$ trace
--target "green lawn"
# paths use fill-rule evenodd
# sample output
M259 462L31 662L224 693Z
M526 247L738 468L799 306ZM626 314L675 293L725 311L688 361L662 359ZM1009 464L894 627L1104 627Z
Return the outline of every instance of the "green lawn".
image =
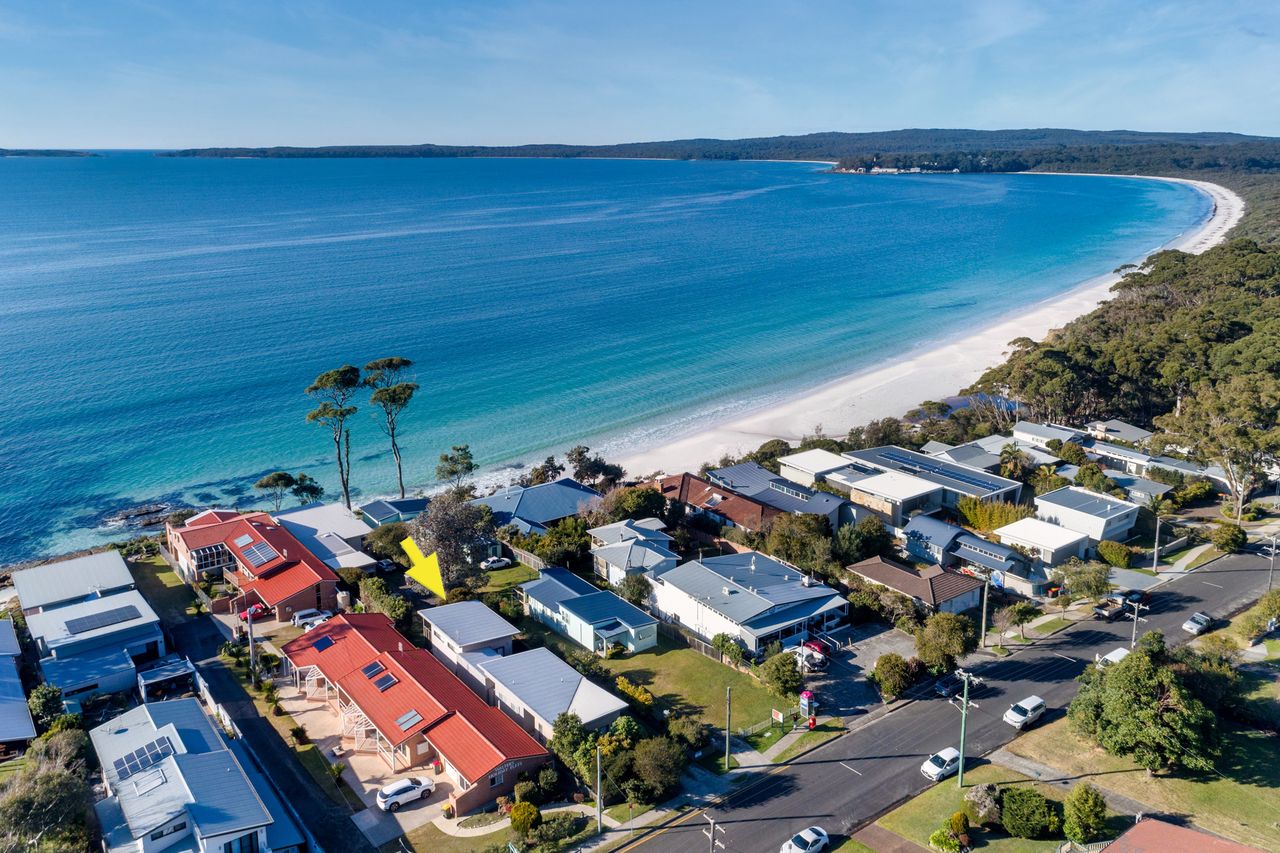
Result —
M1191 776L1150 776L1128 759L1112 756L1069 733L1063 720L1024 733L1007 747L1012 752L1056 768L1068 777L1079 777L1165 813L1187 815L1194 824L1206 830L1243 843L1270 850L1280 850L1280 824L1274 818L1280 811L1280 739L1257 730L1240 728L1223 723L1223 753L1215 766L1221 775Z
M462 828L477 828L490 825L499 822L505 818L496 810L479 813L463 819L458 825Z
M775 763L783 763L795 757L803 752L835 738L846 732L846 728L837 722L826 722L816 726L812 731L806 731L774 757L771 759Z
M4 781L7 777L17 773L26 765L26 757L17 757L4 762L0 762L0 781Z
M1216 548L1210 547L1195 557L1188 565L1187 570L1195 569L1225 554Z
M173 624L182 621L187 617L188 609L196 600L193 592L176 574L160 555L145 558L128 560L128 564L140 591L164 622Z
M537 579L539 575L537 570L518 562L510 567L489 572L489 583L481 589L480 592L501 592L531 580Z
M832 853L878 853L875 850L851 838L838 847L833 849Z
M1064 629L1075 623L1071 620L1059 616L1034 626L1033 631L1041 636L1048 636Z
M456 837L444 833L430 822L410 831L401 839L396 839L385 844L379 849L384 853L403 853L402 840L407 843L407 848L418 853L470 853L503 844L507 841L510 833L509 829L505 828L480 836Z
M641 816L647 813L653 809L653 805L649 804L635 804L630 806L624 802L606 808L605 813L615 820L621 823Z
M1034 783L1025 776L992 764L984 764L967 771L965 777L965 788L959 788L954 777L936 784L899 808L880 818L878 825L928 849L928 837L955 812L963 808L963 796L974 784L985 783L1008 785L1034 784L1047 798L1060 802L1068 791L1062 787ZM1001 830L993 828L989 830L975 829L971 832L972 846L993 853L1053 853L1064 838L1031 840L1010 837ZM1118 833L1123 825L1129 822L1126 818L1117 817L1112 820Z
M1252 720L1265 720L1275 725L1280 723L1280 680L1256 669L1241 669L1240 673L1244 691L1243 700L1249 707Z
M633 682L643 685L654 694L659 708L674 713L695 715L708 724L723 730L725 722L725 687L732 687L732 723L735 730L748 727L769 719L773 708L790 707L789 703L777 698L750 676L719 663L683 645L659 636L659 644L653 649L627 656L603 660L604 665L616 675L624 675ZM566 651L578 651L579 647L533 620L525 617L520 626L524 633L541 637L547 645Z

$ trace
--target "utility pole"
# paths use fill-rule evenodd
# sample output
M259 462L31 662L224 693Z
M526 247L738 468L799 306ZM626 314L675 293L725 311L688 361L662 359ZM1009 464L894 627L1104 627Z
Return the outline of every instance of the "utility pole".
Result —
M1270 541L1269 554L1269 560L1270 558L1267 590L1269 593L1272 589L1275 564L1275 557L1277 545L1277 534L1272 534L1266 537ZM1280 489L1280 484L1277 488Z
M724 772L728 773L731 768L731 747L730 743L731 723L731 686L726 686L726 717L725 740Z
M1160 544L1160 529L1161 517L1159 511L1153 513L1155 518L1155 532L1153 552L1153 557L1152 570L1158 572Z
M963 687L960 707L961 713L961 724L959 749L960 757L958 768L958 787L963 787L965 760L965 751L967 728L967 715L970 705L978 707L976 703L969 703L969 693L971 683L982 684L982 679L962 669L957 669L955 674L963 680Z
M256 683L256 652L253 631L254 605L248 605L246 609L247 621L247 631L249 650L249 677L251 683Z
M708 853L715 853L716 848L725 849L725 845L717 837L717 833L723 834L725 831L723 827L719 826L713 818L708 814L704 813L704 817L710 825L701 832L708 837L709 841Z
M1149 609L1149 605L1143 605L1136 601L1131 602L1126 600L1124 603L1126 608L1132 605L1133 611L1131 616L1133 623L1131 642L1130 648L1133 649L1136 645L1136 633L1139 621L1146 621L1140 619L1140 612Z
M597 742L596 753L596 763L597 769L596 790L597 834L601 834L603 830L602 817L603 812L602 795L601 747Z

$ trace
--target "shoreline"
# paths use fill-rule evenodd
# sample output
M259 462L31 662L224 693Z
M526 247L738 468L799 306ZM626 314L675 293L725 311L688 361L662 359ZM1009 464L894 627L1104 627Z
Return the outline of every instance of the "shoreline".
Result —
M656 447L627 453L616 460L633 476L695 470L703 463L750 452L769 439L780 438L795 444L820 424L828 435L841 436L849 429L879 418L901 416L925 400L952 397L1006 357L1008 342L1020 336L1041 341L1049 331L1091 311L1110 297L1110 289L1122 276L1111 272L1084 281L1064 293L1004 317L980 331L924 349L906 351L899 360L858 371L786 400L676 438ZM1223 242L1244 214L1244 199L1226 187L1203 181L1170 177L1084 173L1026 172L1031 175L1080 175L1136 178L1182 183L1206 195L1214 203L1210 215L1199 227L1164 244L1157 251L1173 249L1197 255Z

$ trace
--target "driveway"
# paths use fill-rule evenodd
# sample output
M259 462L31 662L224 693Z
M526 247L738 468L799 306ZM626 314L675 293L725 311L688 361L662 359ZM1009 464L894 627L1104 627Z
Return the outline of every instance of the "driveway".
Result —
M317 789L313 781L270 723L262 718L234 675L228 671L216 653L224 638L210 619L196 618L170 627L179 650L197 664L215 699L225 708L241 731L245 742L258 758L283 796L288 799L327 853L373 853L374 847L359 833L353 832L347 810L336 805Z
M880 656L892 652L909 659L915 652L913 638L887 625L876 623L867 623L838 634L837 638L846 643L846 648L830 658L830 664L825 672L812 674L805 685L814 692L820 703L819 713L845 718L865 713L871 708L880 704L879 692L867 679L867 673L871 671Z

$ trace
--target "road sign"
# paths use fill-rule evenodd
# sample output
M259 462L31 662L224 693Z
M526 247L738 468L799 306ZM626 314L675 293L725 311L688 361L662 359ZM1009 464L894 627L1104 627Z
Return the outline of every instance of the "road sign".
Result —
M784 721L784 715L783 711L776 709L772 709L771 714L772 720L777 723L782 724Z

